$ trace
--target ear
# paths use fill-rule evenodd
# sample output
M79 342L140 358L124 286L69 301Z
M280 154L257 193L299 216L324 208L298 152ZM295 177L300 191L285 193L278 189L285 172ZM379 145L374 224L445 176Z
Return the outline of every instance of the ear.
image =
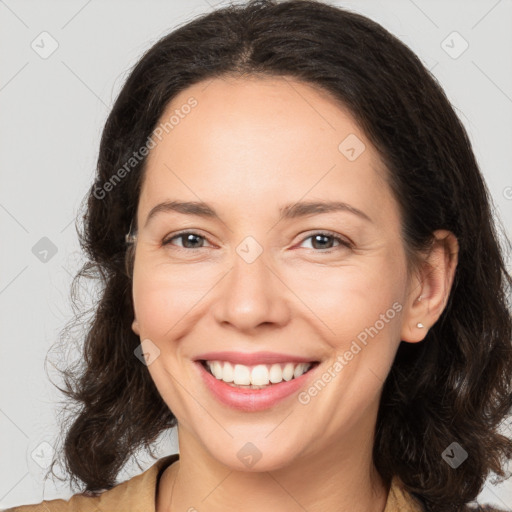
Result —
M452 232L445 230L438 230L433 233L434 239L432 245L416 270L414 277L410 280L403 318L401 334L401 340L406 342L415 343L423 340L429 330L441 316L449 297L455 274L458 258L459 247L457 239Z
M139 336L140 336L140 331L138 322L135 318L132 323L132 328L133 332Z

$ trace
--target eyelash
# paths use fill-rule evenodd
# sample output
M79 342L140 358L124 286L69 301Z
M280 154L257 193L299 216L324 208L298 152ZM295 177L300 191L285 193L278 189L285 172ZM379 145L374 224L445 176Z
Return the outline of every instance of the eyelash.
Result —
M327 231L321 231L310 234L306 237L300 242L301 244L305 241L311 238L319 235L331 238L340 243L337 247L331 248L327 250L313 249L312 250L321 254L329 254L342 247L347 248L352 248L353 244L346 240L336 235L335 233ZM172 237L166 239L162 242L162 246L171 245L171 242L176 239L191 234L203 239L208 240L204 236L197 233L193 231L183 231L176 234L172 235ZM192 251L196 251L204 247L194 248L174 247L178 250L191 252Z

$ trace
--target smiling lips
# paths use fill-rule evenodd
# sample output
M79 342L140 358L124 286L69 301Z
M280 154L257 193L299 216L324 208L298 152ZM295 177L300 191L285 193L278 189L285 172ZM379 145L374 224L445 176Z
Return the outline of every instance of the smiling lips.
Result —
M272 384L277 384L284 381L288 381L299 377L312 367L312 363L298 363L286 362L288 363L261 364L250 366L239 364L234 365L227 361L205 361L205 365L213 376L219 380L236 385L250 386L254 389L256 387L263 387Z
M300 389L318 365L318 361L286 354L281 354L270 352L260 352L251 354L236 352L213 352L200 355L195 361L204 383L211 393L222 403L234 408L249 412L267 409Z
M292 380L299 377L308 371L316 362L305 358L292 355L269 352L246 353L225 351L223 352L211 352L200 356L197 360L201 361L206 370L219 380L238 386L266 386Z

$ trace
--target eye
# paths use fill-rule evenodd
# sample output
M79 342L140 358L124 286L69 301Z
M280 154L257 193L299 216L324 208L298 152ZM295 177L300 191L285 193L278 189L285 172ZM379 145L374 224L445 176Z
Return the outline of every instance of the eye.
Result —
M183 243L183 246L178 246L179 249L198 249L203 247L197 245L202 240L206 240L205 237L194 232L187 231L176 234L169 238L165 239L162 243L162 245L171 245L171 242L176 239L182 239Z
M353 245L348 241L333 233L329 232L317 232L305 238L302 242L303 243L307 240L312 239L312 243L313 249L321 249L323 253L329 253L333 251L330 250L332 247L332 242L334 241L338 242L338 246L335 246L335 249L341 247L349 248Z
M351 248L353 244L334 233L328 232L317 232L305 238L301 243L302 244L307 240L312 239L312 249L320 249L316 252L328 253L332 252L333 242L337 242L339 244L333 248L335 249L340 247ZM177 239L182 239L182 245L176 247L179 249L191 250L203 248L205 246L200 244L207 240L206 237L191 231L185 231L173 235L162 242L162 246L169 245L174 245L172 242Z

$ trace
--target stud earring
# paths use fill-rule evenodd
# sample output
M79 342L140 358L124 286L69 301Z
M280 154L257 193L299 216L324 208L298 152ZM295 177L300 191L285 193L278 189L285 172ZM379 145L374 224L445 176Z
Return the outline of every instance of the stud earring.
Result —
M418 328L424 328L425 326L420 322L418 322L417 325Z

